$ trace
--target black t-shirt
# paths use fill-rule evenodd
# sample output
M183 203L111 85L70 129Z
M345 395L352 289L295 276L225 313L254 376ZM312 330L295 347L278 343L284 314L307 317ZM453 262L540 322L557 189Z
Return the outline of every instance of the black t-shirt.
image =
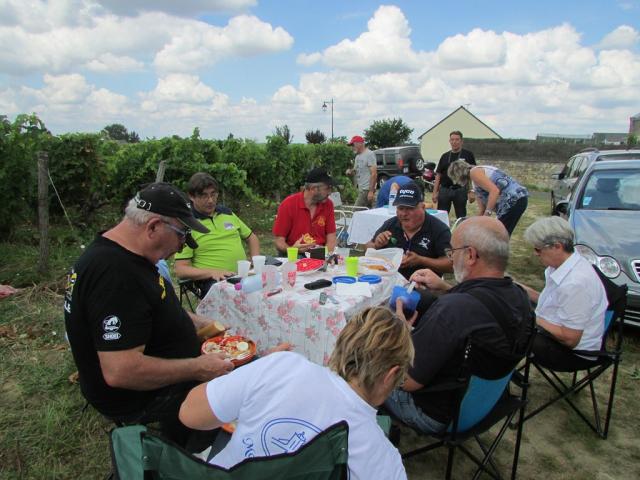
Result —
M440 159L435 172L440 174L440 186L449 188L454 185L447 173L449 166L454 162L460 159L465 161L469 164L476 165L476 161L474 155L471 151L462 148L461 151L456 153L450 151L443 154Z
M442 222L429 214L425 214L425 220L420 230L414 234L412 238L408 239L403 230L400 222L396 216L386 221L376 232L373 237L372 242L381 233L388 230L393 234L387 247L402 248L405 252L411 251L421 256L431 258L439 258L445 256L445 249L450 247L451 233L449 228ZM415 266L402 268L398 272L408 279L417 270L424 267Z
M189 358L199 356L199 344L193 322L181 306L171 284L160 275L154 265L146 259L99 235L81 256L69 274L64 306L66 328L75 362L78 368L82 392L88 401L106 416L116 417L139 412L158 391L137 391L110 387L105 383L96 351L114 351L127 350L145 344L144 355L170 359Z
M472 366L471 372L484 378L501 378L514 368L517 362L504 359L511 356L512 343L508 341L504 331L486 307L478 300L466 292L479 287L484 291L488 290L505 303L511 311L513 318L506 319L510 334L516 335L524 329L530 332L532 325L531 309L526 293L506 277L501 279L483 278L466 281L456 286L436 301L425 314L412 334L415 351L414 363L408 374L417 382L427 387L455 381L460 372L466 339L472 334L482 343L484 352L490 352L496 355L482 355L482 361L470 362ZM419 390L412 393L415 403L429 416L443 423L448 423L452 417L455 398L455 394L448 392L426 392Z

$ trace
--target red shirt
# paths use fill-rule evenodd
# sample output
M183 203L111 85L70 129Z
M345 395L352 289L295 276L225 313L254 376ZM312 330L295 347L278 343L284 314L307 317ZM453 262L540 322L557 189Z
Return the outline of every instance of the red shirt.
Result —
M275 237L285 237L286 242L289 246L295 244L302 235L309 234L314 238L314 243L318 245L326 245L326 235L336 232L334 209L332 201L327 199L317 205L313 219L311 217L310 211L306 206L304 202L303 192L298 192L287 197L283 200L278 209L277 216L272 231Z

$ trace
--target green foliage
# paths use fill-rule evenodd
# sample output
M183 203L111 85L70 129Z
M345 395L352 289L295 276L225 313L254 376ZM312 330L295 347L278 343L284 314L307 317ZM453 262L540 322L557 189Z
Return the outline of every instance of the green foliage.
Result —
M135 131L129 132L125 126L121 124L112 124L104 127L101 133L107 139L123 142L130 143L136 143L140 141L139 135Z
M364 133L368 146L373 149L390 147L404 144L409 142L410 137L413 130L407 126L401 118L395 119L376 120Z
M629 134L628 137L627 141L627 145L630 147L638 145L638 136L633 134Z
M274 133L275 136L278 136L284 139L287 144L291 144L293 140L294 136L293 135L292 136L289 128L286 124L282 126L276 126Z
M325 142L326 140L326 136L318 129L314 131L311 130L306 132L305 137L308 143L313 144L321 144Z

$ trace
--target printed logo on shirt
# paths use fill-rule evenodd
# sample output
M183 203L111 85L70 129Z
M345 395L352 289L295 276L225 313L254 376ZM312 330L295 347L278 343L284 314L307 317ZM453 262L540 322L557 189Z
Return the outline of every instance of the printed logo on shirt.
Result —
M324 227L326 223L325 217L323 216L318 216L314 223L321 227Z
M120 332L118 331L121 325L120 319L116 316L112 315L105 318L102 323L104 332L103 339L108 341L120 339L122 336Z
M422 247L426 250L428 250L430 245L430 239L426 238L428 237L423 237L418 244L418 245Z
M290 453L297 450L322 431L321 429L310 423L300 419L292 418L280 418L268 422L262 430L261 435L261 443L265 455L273 455L283 453Z
M224 222L224 229L227 230L233 230L234 228L234 227L233 223L228 222Z
M161 298L163 301L166 297L166 290L164 278L162 275L159 275L159 284L162 289Z
M65 295L64 308L69 314L71 311L71 306L72 294L77 278L77 274L72 267L67 277L67 282L65 290Z

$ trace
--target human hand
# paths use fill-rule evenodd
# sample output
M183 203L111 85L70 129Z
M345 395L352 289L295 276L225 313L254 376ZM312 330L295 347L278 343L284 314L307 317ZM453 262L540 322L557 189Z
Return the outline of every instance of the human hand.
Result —
M353 172L354 171L350 168L348 168L345 173L346 173L347 176L351 176Z
M428 289L432 291L445 291L449 289L450 285L446 282L436 273L429 269L420 269L415 272L410 278L410 280L415 282L422 287Z
M404 304L402 298L396 298L396 315L401 319L407 322L409 326L413 327L418 315L418 311L414 311L412 315L407 319L404 312Z
M221 281L225 279L227 277L236 275L235 274L235 273L231 271L219 269L210 269L209 272L210 276L209 278L216 281Z
M373 201L375 194L376 193L372 190L369 190L367 196L368 201Z
M304 242L304 235L303 235L290 247L294 247L298 248L299 253L303 253L317 246L314 242L309 244Z
M420 265L421 260L421 256L416 253L411 251L407 251L403 255L400 268L416 266Z
M392 235L391 231L386 230L388 231L381 232L374 240L374 248L379 249L385 247L389 242L392 236Z
M267 350L265 354L266 355L277 352L287 351L291 351L293 349L294 345L290 343L287 342L283 342Z
M232 362L222 353L211 353L209 354L204 354L192 360L196 363L195 379L202 382L208 381L212 379L226 374L234 369Z
M468 202L472 204L473 203L475 202L476 198L475 192L472 190L471 189L468 193Z
M438 192L434 192L436 191L432 192L432 204L433 202L436 206L437 205L438 199Z

